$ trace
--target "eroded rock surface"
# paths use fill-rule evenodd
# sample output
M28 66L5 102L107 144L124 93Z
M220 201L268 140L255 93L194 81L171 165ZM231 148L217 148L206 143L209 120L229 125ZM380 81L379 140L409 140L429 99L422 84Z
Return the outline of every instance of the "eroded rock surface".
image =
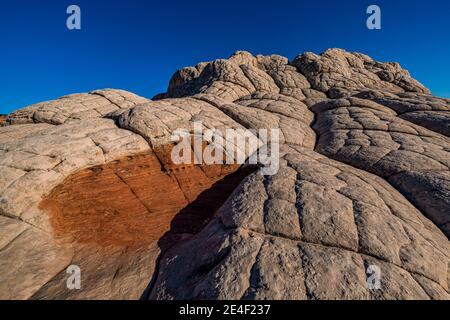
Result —
M330 49L319 55L312 53L306 53L299 56L294 60L292 64L298 67L299 71L306 76L312 87L320 91L327 92L330 96L340 90L349 91L367 88L372 88L384 90L392 92L413 92L430 94L429 90L410 76L409 72L405 70L397 63L380 63L363 54L347 52L341 49Z
M284 147L280 171L276 176L264 177L257 172L248 177L221 208L211 223L193 238L169 251L161 261L159 279L154 285L150 297L156 299L426 299L448 299L448 274L449 246L447 238L397 191L384 180L376 176L329 159L312 151L297 147ZM366 270L369 265L378 265L383 271L382 284L383 290L373 291L367 288ZM194 243L204 243L196 247Z
M320 55L305 53L291 61L278 55L254 56L246 52L238 52L229 58L203 63L176 71L166 92L151 101L120 90L102 90L67 97L25 108L7 116L7 126L0 128L0 291L3 298L137 298L141 296L152 299L449 299L450 273L450 201L450 100L434 96L397 63L380 63L362 54L332 48ZM171 163L172 134L181 129L191 133L194 122L219 131L234 129L244 135L252 135L255 129L280 129L280 168L274 176L264 176L250 167L190 165L180 167ZM78 263L85 273L82 291L68 291L65 286L67 265ZM371 287L371 270L380 270L380 288ZM243 153L247 158L264 143L257 139L257 143Z
M40 204L40 208L48 213L54 237L59 245L71 243L74 251L71 264L79 266L84 276L82 291L68 291L65 285L66 270L57 274L33 295L33 299L47 299L55 297L70 299L91 298L138 299L145 289L154 271L161 250L172 246L175 242L199 231L209 222L213 214L248 173L235 166L186 166L162 165L153 151L130 156L103 165L89 168L72 175L56 188Z
M6 118L6 122L10 124L45 123L60 125L75 120L84 120L97 118L101 118L108 114L121 109L128 109L142 103L148 102L148 99L141 97L129 92L121 90L105 89L103 90L98 90L87 93L68 95L55 100L38 103L12 113Z
M317 120L314 126L320 137L317 146L317 151L332 158L376 174L384 178L405 195L450 237L450 231L448 227L450 220L449 210L450 206L449 198L450 192L448 181L450 161L450 142L447 137L405 120L397 115L393 110L369 101L356 98L350 98L329 101L314 105L311 109L317 113Z

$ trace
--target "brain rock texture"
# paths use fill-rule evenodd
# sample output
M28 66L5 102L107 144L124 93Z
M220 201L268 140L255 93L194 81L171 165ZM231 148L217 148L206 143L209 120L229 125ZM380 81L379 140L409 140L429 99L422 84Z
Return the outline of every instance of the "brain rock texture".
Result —
M0 298L7 299L351 299L450 299L450 99L436 98L397 63L380 63L363 54L331 49L319 55L307 52L290 61L280 55L256 56L240 51L229 57L178 70L170 81L168 90L150 100L125 91L109 89L72 95L26 107L7 116L0 128ZM178 129L190 130L194 121L202 121L205 127L218 129L280 129L279 171L273 176L263 176L256 165L178 165L171 162L171 134ZM72 265L80 266L82 289L68 290L66 269ZM371 287L370 276L375 267L379 272L379 287Z

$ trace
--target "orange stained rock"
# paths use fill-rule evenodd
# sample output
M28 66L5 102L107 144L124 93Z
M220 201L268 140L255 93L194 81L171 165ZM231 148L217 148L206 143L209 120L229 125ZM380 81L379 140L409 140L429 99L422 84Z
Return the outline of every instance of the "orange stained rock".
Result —
M236 172L240 167L236 165L227 166L217 165L208 166L178 165L170 164L170 146L150 152L120 159L104 165L85 169L67 178L64 183L54 189L51 193L40 205L49 215L54 234L58 239L63 238L70 241L99 246L126 246L130 248L138 248L160 239L169 230L181 233L195 233L205 225L220 206L248 172ZM175 227L172 220L182 212Z

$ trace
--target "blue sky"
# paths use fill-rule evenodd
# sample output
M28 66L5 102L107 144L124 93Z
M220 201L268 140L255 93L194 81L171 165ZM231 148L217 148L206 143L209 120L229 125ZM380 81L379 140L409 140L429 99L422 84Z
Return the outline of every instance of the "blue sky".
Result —
M165 91L171 75L179 68L214 59L227 57L237 50L246 50L256 54L281 54L291 59L301 52L308 51L319 53L330 47L336 47L363 52L380 61L398 61L436 95L450 97L450 1L438 0L397 0L393 1L337 0L306 1L300 0L170 0L38 0L1 1L0 8L0 113L7 113L30 104L59 97L66 94L110 87L125 89L150 98L157 93ZM371 31L366 28L366 8L371 4L378 4L382 10L382 31ZM71 31L66 28L66 8L73 3L79 5L82 12L82 31Z

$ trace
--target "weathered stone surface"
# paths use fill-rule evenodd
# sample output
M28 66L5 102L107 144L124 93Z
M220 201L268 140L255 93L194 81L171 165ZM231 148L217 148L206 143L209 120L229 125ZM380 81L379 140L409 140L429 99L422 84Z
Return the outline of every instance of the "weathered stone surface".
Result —
M142 296L152 299L450 299L450 228L450 142L449 138L450 100L435 97L396 63L379 63L362 54L331 49L320 55L305 53L292 61L280 56L254 56L246 52L238 52L229 58L203 63L177 71L170 81L168 91L151 101L120 90L103 90L71 96L25 108L8 116L7 125L0 128L0 298L71 299L91 298L110 299L136 299ZM171 163L172 135L182 129L193 135L193 124L198 123L221 132L235 128L243 136L252 136L257 129L280 129L280 169L274 176L264 176L247 166L236 171L239 166L176 165ZM82 291L71 291L66 288L66 267L71 264L79 264L83 273ZM370 272L374 267L380 271L380 289L369 288ZM250 150L241 150L247 158L263 144L257 138Z
M55 242L55 235L52 229L48 213L41 209L39 205L43 198L66 177L84 168L109 162L114 159L149 150L149 146L142 137L117 127L111 119L93 119L88 122L75 122L58 126L46 124L13 125L1 128L0 141L0 172L2 173L0 181L0 206L2 242L0 270L2 274L0 282L1 297L6 299L15 298L23 299L30 298L45 284L59 274L64 274L64 278L60 285L65 288L66 294L72 292L65 287L66 276L65 269L75 261L74 257L79 255L79 248L72 242ZM96 297L120 297L111 291L111 295L99 295ZM65 295L56 295L52 298L61 297ZM94 260L98 259L93 255L90 259ZM138 297L136 293L129 298ZM90 272L86 268L86 277ZM121 298L127 298L125 293Z
M37 206L44 196L71 174L86 167L102 164L124 156L149 150L149 146L143 138L129 131L118 128L111 119L93 119L87 122L75 122L59 126L53 126L44 124L7 126L0 130L5 134L0 134L0 166L5 174L1 177L3 188L0 200L0 210L3 215L21 220L44 229L47 222L46 215L41 212ZM17 136L15 131L19 132Z
M449 217L450 199L450 171L416 171L400 173L390 178L389 181L395 186L415 204L420 210L428 215L432 221L442 229L445 234L449 237L450 233L450 221Z
M12 149L13 140L3 144L5 154L0 170L2 177L0 188L2 205L0 228L3 234L0 244L0 260L2 299L49 299L53 298L68 299L106 298L113 299L138 299L144 291L155 269L156 261L161 249L171 245L177 238L198 231L237 185L246 173L240 171L226 179L221 179L237 170L237 166L179 166L169 163L162 164L161 159L170 159L166 149L155 149L156 155L140 136L116 127L111 120L100 119L90 125L83 122L57 126L43 124L41 130L16 141L16 148ZM82 290L68 290L66 283L68 276L66 270L69 265L80 266L82 273ZM48 139L52 141L52 150L39 149L39 142ZM27 131L27 125L16 125L5 128L10 132L12 128ZM73 142L79 141L73 151L68 149L67 138ZM92 154L92 158L77 160L80 155ZM110 146L113 141L125 154L119 153L114 147ZM60 137L59 132L64 132L68 136ZM36 153L30 155L32 145ZM43 154L35 159L37 151ZM46 158L59 160L54 163ZM201 194L208 189L208 194Z
M283 151L282 168L274 177L263 177L257 172L247 178L222 207L208 226L191 239L174 247L163 255L158 276L152 287L150 298L159 299L328 299L426 299L435 297L440 292L442 298L448 299L448 268L450 248L446 237L399 193L385 181L371 174L331 160L305 149L285 147ZM382 289L377 291L368 290L366 270L369 265L377 265L382 271ZM417 279L423 277L428 285L421 285ZM273 206L282 211L275 213Z
M236 53L227 60L220 59L212 62L201 63L194 67L190 67L179 70L175 73L170 82L167 94L158 97L180 97L191 96L200 93L212 95L230 102L235 101L256 92L279 93L299 99L303 99L310 93L311 87L305 76L296 71L296 67L289 64L288 59L277 55L265 56L260 55L253 57L250 53L241 51Z
M446 111L426 111L410 112L402 115L401 118L416 124L420 125L429 129L440 133L449 137L450 137L450 112Z
M40 203L40 208L49 212L53 232L56 237L70 237L76 242L108 247L117 244L130 248L139 247L146 243L159 240L170 228L172 220L179 211L197 199L198 195L226 176L237 170L238 166L207 166L204 170L201 166L169 165L162 166L157 156L153 151L117 160L105 165L93 167L79 172L67 179ZM199 222L192 221L193 225L202 225L203 221L201 212L197 212ZM216 199L209 199L213 204Z
M302 146L313 150L315 142L315 134L310 125L313 121L314 117L305 104L295 99L277 94L268 94L257 92L250 96L243 97L234 103L228 103L222 99L209 95L201 94L194 96L215 106L241 125L248 129L260 130L261 129L278 129L280 134L279 142Z
M403 119L447 136L450 136L450 104L448 100L427 95L409 92L407 93L398 93L396 94L370 90L356 94L356 96L371 100L394 110Z
M68 178L49 195L39 206L50 215L53 236L59 241L72 243L75 252L70 263L80 266L83 273L83 287L81 291L69 291L65 286L66 273L64 269L33 294L32 299L48 299L54 297L69 299L105 298L116 299L138 299L145 289L154 271L161 248L170 247L177 238L182 238L199 231L209 220L211 215L247 174L241 170L235 173L237 166L221 167L176 166L172 165L162 166L154 152L150 152L120 159L108 164L83 170Z
M39 288L50 280L56 274L67 268L71 263L73 251L69 245L55 245L52 235L19 220L1 215L0 218L1 237L0 258L0 268L1 272L0 283L0 299L29 299Z
M395 187L408 197L411 202L416 205L450 237L448 226L450 219L448 198L450 187L448 176L450 164L450 142L449 138L429 130L398 117L392 109L379 105L376 102L354 98L325 101L311 107L316 114L317 120L313 127L319 135L317 151L335 159L376 174L386 179Z
M10 124L45 123L54 124L58 125L72 121L77 120L100 118L112 112L122 109L128 109L142 103L148 102L148 99L144 98L123 90L106 89L93 91L85 94L72 94L55 100L39 103L17 111L12 113L6 118L6 122Z
M7 115L0 115L0 126L4 124L6 121L6 119Z
M246 128L236 122L211 104L199 99L189 98L184 99L167 99L162 101L150 102L139 106L128 111L115 113L109 116L118 121L120 127L137 133L143 137L154 147L172 143L171 138L172 134L177 130L185 130L193 135L194 122L202 123L203 128L212 128L221 132L224 137L226 129L246 130Z
M52 128L52 125L46 124L24 124L26 125L6 126L2 127L0 131L0 143L7 143L15 140L19 140L28 136L32 135L48 128Z
M340 88L347 91L362 89L367 88L380 89L393 92L408 92L429 93L428 89L412 78L408 72L400 67L399 63L380 63L363 54L347 52L341 49L330 49L319 55L312 53L306 53L299 56L292 62L306 77L313 88L321 91L326 92L334 88Z

